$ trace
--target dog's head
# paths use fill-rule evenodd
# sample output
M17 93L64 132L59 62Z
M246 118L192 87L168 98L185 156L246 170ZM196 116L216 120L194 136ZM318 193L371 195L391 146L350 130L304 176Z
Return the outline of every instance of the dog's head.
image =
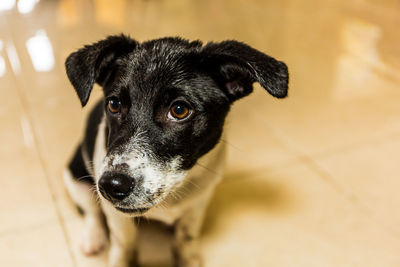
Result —
M218 142L221 135L225 118L232 103L252 92L254 82L258 82L274 97L282 98L287 95L288 73L286 65L242 43L235 41L227 41L203 45L198 41L191 42L178 38L165 38L139 43L127 36L113 36L83 48L71 54L66 61L67 74L78 95L82 105L86 105L95 82L101 85L104 92L104 110L106 126L106 156L96 181L99 192L119 210L128 213L144 212L159 203L183 182L186 172L193 167L197 160L213 148Z

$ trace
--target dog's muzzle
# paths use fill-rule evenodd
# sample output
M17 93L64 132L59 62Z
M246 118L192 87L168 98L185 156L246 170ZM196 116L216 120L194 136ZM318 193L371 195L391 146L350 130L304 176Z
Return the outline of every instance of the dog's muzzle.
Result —
M136 179L125 174L121 173L107 172L101 177L98 184L99 190L103 197L113 203L121 201L130 195L134 188Z

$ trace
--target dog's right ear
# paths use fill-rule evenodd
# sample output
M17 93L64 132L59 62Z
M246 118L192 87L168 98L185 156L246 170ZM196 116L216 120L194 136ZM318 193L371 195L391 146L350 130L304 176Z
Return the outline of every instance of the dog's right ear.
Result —
M95 82L103 87L110 73L112 63L118 58L134 50L137 46L138 42L124 35L119 36L111 36L94 44L85 46L77 51L69 55L65 63L67 75L70 81L74 87L80 99L82 106L85 106L88 101L91 91Z

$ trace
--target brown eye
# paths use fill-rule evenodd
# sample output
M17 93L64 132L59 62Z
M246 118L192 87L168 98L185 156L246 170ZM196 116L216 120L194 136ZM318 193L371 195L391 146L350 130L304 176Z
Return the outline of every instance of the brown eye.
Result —
M168 117L172 118L176 120L182 120L186 118L190 115L190 109L188 105L183 102L178 102L174 104L173 104L170 109L169 112Z
M119 113L121 110L121 104L120 100L116 97L111 97L108 101L108 102L107 106L109 111L113 114Z

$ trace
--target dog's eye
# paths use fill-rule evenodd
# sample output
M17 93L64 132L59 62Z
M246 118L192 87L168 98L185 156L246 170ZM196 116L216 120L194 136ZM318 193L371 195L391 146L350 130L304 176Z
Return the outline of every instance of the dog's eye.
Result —
M108 99L108 103L107 106L109 111L113 114L119 113L121 110L121 104L120 100L116 97L112 97Z
M191 113L190 107L185 103L181 101L174 103L170 108L168 115L169 118L171 119L178 120L182 120L188 117Z

